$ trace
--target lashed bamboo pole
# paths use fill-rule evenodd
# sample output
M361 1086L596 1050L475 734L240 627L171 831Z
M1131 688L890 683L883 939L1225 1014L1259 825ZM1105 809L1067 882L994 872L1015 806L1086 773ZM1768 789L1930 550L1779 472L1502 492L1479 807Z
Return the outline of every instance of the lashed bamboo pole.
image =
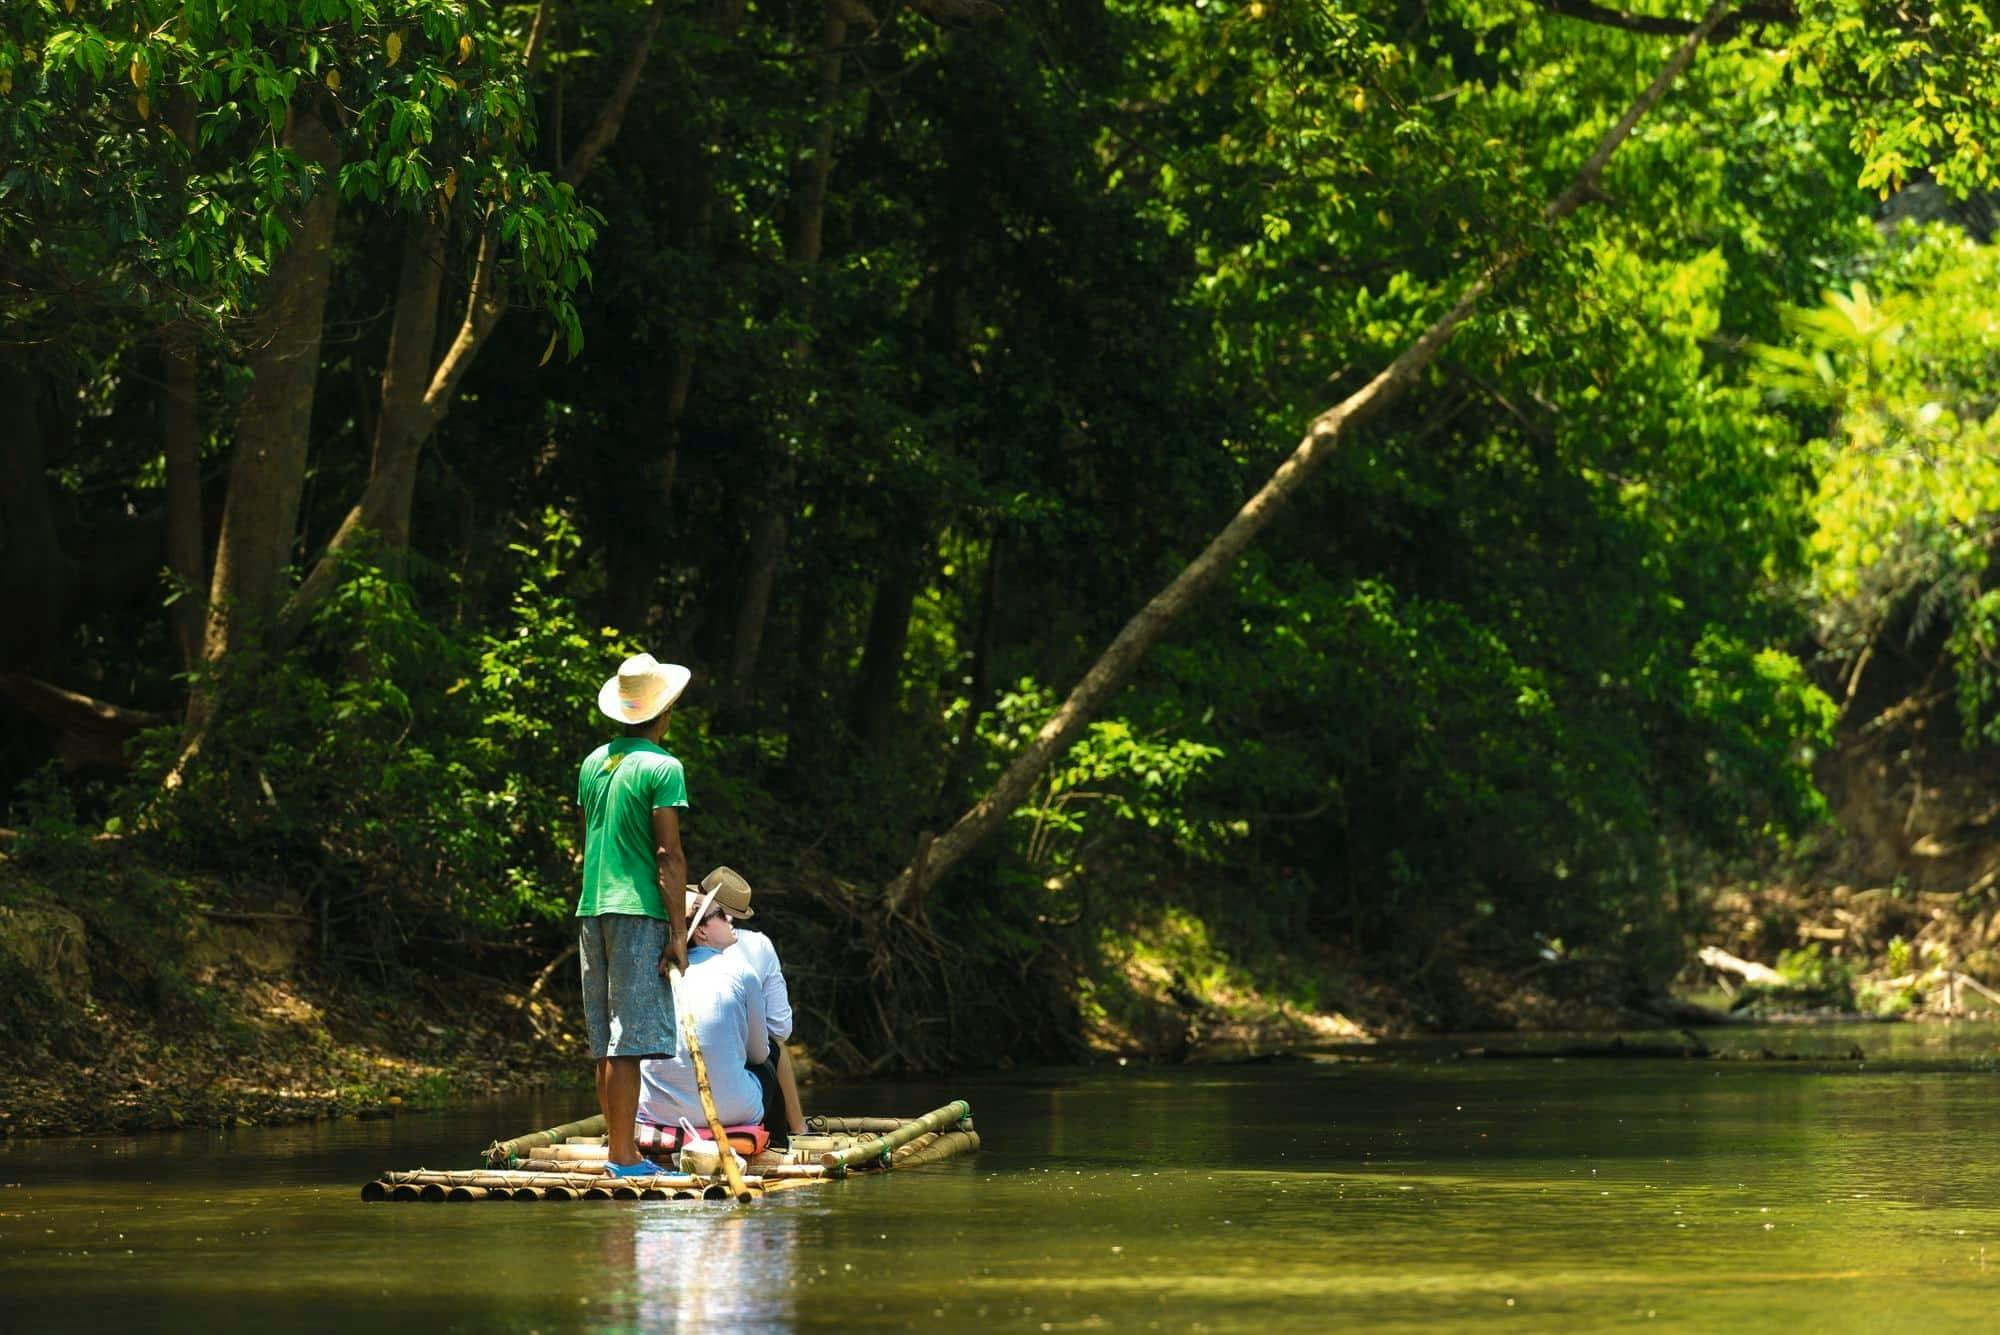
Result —
M419 1188L434 1184L446 1188L457 1186L515 1189L532 1188L542 1190L557 1187L579 1192L598 1186L628 1185L641 1189L651 1186L673 1189L684 1187L701 1188L711 1185L712 1179L705 1175L662 1172L649 1177L609 1179L599 1174L532 1172L488 1169L455 1170L417 1170L385 1173L376 1185L392 1191L401 1187ZM743 1186L753 1192L762 1188L765 1178L763 1174L743 1176ZM799 1166L781 1166L779 1170L794 1169Z
M608 1147L601 1142L593 1144L570 1144L539 1147L519 1156L522 1161L535 1160L552 1160L603 1163L608 1159Z
M808 1133L855 1133L880 1134L892 1132L899 1129L913 1119L896 1117L847 1117L815 1115L807 1118Z
M893 1164L898 1169L915 1167L959 1157L977 1150L980 1143L977 1132L966 1131L962 1132L950 1132L940 1135L935 1142L916 1151L905 1158L898 1155Z
M671 968L670 983L685 1030L691 1061L695 1074L699 1099L717 1149L718 1163L728 1184L729 1195L746 1204L751 1198L729 1142L725 1126L714 1101L692 1011L680 1004L683 976L680 968Z
M746 1177L819 1177L825 1171L818 1162L795 1163L777 1156L751 1156L744 1166ZM542 1160L531 1158L519 1160L511 1171L537 1173L559 1173L571 1176L602 1172L602 1161L586 1162ZM661 1173L674 1173L680 1170L662 1167Z
M599 1147L546 1147L512 1161L508 1168L515 1171L557 1171L584 1173L607 1171L609 1154ZM747 1153L738 1147L737 1153L745 1172L754 1173L762 1167L782 1163L817 1162L821 1153L843 1149L859 1142L863 1137L812 1137L810 1147L798 1144L805 1137L794 1138L793 1148L782 1150L767 1148ZM643 1157L673 1172L674 1166L671 1153L663 1149L642 1150Z
M850 1148L822 1155L820 1163L836 1176L842 1175L851 1167L874 1161L887 1162L895 1150L928 1133L944 1130L958 1126L970 1112L969 1104L962 1100L955 1101L904 1124L893 1132L864 1141Z
M503 1142L495 1141L484 1154L489 1164L502 1165L525 1150L563 1143L571 1136L601 1136L605 1134L604 1117L600 1114L545 1130L531 1133Z

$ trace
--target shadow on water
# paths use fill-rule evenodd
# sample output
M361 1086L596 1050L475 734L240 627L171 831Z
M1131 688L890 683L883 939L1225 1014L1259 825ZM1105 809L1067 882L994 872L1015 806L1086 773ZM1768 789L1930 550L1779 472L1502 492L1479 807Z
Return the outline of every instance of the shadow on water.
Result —
M513 1100L384 1122L0 1144L0 1286L9 1330L564 1332L882 1328L1321 1330L1338 1323L1408 1331L1505 1323L1535 1330L1641 1324L1680 1328L1908 1329L1913 1318L1983 1328L2000 1290L2000 1170L1983 1151L1987 1128L2000 1121L1999 1032L1989 1027L1866 1026L1704 1034L1711 1044L1829 1052L1859 1041L1868 1061L1476 1060L1451 1055L1490 1038L1337 1051L1306 1060L1227 1067L1070 1070L829 1090L812 1102L833 1112L910 1113L969 1096L987 1148L971 1160L785 1194L744 1209L725 1204L497 1202L363 1205L357 1188L384 1168L469 1167L487 1140L579 1115L579 1097Z

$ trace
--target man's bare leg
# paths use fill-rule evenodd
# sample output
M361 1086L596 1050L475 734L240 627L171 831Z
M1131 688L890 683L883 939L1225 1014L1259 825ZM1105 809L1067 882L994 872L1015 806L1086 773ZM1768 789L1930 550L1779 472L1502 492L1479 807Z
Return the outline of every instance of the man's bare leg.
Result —
M642 1157L636 1145L635 1126L641 1083L639 1058L612 1057L599 1060L597 1070L597 1089L600 1108L605 1118L609 1161L615 1164L637 1163Z
M793 1135L803 1134L807 1129L793 1069L787 1048L781 1043L777 1044L776 1077L783 1103L788 1130Z

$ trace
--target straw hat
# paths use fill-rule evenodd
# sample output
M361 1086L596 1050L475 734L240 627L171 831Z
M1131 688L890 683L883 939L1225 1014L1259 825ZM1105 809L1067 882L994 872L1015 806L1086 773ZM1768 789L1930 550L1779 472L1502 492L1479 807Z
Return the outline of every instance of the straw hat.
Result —
M691 670L678 664L661 664L649 653L642 653L623 660L615 676L605 682L598 697L598 707L603 714L621 723L634 724L646 723L656 718L675 702L691 680Z
M745 919L755 915L751 906L752 888L742 876L726 866L719 866L708 873L699 884L687 886L689 912L693 912L698 904L709 900L719 905L735 919Z

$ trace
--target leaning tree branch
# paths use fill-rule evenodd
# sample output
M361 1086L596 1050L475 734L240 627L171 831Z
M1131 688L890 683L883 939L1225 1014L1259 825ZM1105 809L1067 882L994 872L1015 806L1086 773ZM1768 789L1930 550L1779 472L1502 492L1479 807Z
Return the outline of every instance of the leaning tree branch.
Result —
M1215 585L1318 467L1330 457L1344 433L1380 412L1409 389L1480 303L1531 251L1525 239L1500 253L1471 281L1451 308L1360 390L1315 417L1293 452L1196 558L1130 619L1065 700L984 797L940 837L920 836L918 856L884 890L890 910L913 915L934 883L1002 825L1052 761L1063 753L1106 701L1126 683L1142 658L1183 612ZM1543 223L1551 227L1600 195L1597 181L1612 156L1690 64L1726 16L1727 0L1715 0L1705 17L1688 32L1656 76L1600 141L1566 189L1547 204Z

